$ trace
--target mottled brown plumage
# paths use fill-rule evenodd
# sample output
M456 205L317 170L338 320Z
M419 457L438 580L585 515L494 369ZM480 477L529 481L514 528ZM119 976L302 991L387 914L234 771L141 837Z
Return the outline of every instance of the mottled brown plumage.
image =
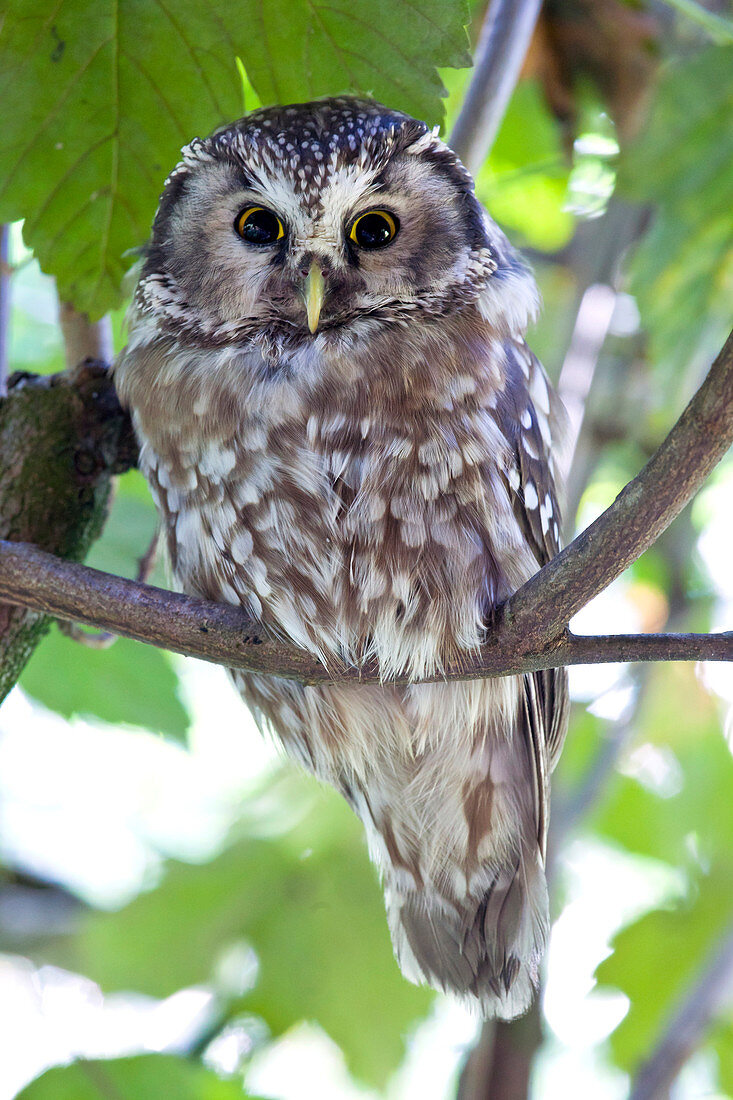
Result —
M475 200L471 178L451 151L423 124L371 102L344 98L257 112L189 148L166 183L135 299L129 342L115 369L120 396L131 409L141 445L141 462L163 518L174 576L186 592L243 605L272 631L328 661L378 658L385 685L308 687L280 679L234 672L241 693L294 757L342 792L365 824L373 859L381 869L394 948L406 976L465 996L486 1014L510 1017L528 1008L547 931L547 899L543 868L549 777L564 736L566 689L562 672L451 684L389 686L390 675L406 672L416 680L477 647L494 608L558 550L559 522L551 455L555 399L522 334L537 305L533 280L506 240ZM393 237L374 247L355 238L355 221L368 211L386 211ZM272 240L243 240L241 222L249 209L263 210L257 230Z

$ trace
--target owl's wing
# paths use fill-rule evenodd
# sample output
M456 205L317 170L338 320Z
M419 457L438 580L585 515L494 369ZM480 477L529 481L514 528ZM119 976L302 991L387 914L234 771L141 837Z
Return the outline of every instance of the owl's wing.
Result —
M559 552L561 519L555 480L554 452L562 429L563 412L558 399L550 387L541 364L522 340L511 340L505 345L507 360L507 393L509 405L505 412L514 429L504 433L513 440L514 462L508 476L514 513L540 567ZM558 760L567 728L568 706L567 673L563 668L527 674L523 678L523 703L521 718L531 759L535 782L538 836L543 850L546 836L550 773Z
M509 472L513 490L512 501L516 517L539 564L543 565L558 553L560 546L560 510L556 485L555 455L564 425L564 412L559 400L549 384L542 366L523 341L512 340L505 345L508 362L508 386L513 433L515 468Z

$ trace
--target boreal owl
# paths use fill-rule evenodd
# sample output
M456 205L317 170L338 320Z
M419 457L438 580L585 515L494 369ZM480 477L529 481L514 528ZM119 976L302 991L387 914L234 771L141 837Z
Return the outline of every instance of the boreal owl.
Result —
M258 111L188 146L165 183L132 309L129 341L115 368L120 400L132 410L143 469L160 511L174 578L186 593L242 606L268 630L336 667L376 659L383 683L317 686L236 671L233 680L246 701L294 757L341 792L365 824L372 858L381 870L394 949L405 976L463 996L486 1014L510 1019L528 1008L547 934L548 906L544 868L549 778L565 731L566 685L562 671L462 682L395 685L396 676L415 682L477 650L495 609L558 550L559 520L552 457L556 399L522 335L537 306L536 286L526 267L475 198L472 178L449 147L425 124L367 99L336 98Z

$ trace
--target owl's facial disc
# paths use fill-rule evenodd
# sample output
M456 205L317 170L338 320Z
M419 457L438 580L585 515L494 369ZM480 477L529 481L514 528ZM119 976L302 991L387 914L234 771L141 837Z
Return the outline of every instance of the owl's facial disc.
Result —
M206 345L232 340L261 342L267 349L305 341L340 341L345 333L363 339L377 327L421 315L441 316L475 301L496 269L494 242L502 249L500 233L484 217L474 196L471 179L447 147L422 123L367 101L344 98L258 111L205 140L192 142L169 178L156 218L137 298L143 309L156 314L166 328L185 331Z

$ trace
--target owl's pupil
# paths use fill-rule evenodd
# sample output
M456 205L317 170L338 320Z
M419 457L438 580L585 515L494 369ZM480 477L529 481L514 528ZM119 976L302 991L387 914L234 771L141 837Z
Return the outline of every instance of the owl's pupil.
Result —
M281 223L275 214L263 208L258 208L243 216L238 218L236 225L239 235L247 242L253 244L268 244L277 241L281 235Z
M359 219L354 228L354 237L358 245L363 248L370 249L382 247L390 242L395 234L392 226L388 220L381 214L375 212L366 214Z

